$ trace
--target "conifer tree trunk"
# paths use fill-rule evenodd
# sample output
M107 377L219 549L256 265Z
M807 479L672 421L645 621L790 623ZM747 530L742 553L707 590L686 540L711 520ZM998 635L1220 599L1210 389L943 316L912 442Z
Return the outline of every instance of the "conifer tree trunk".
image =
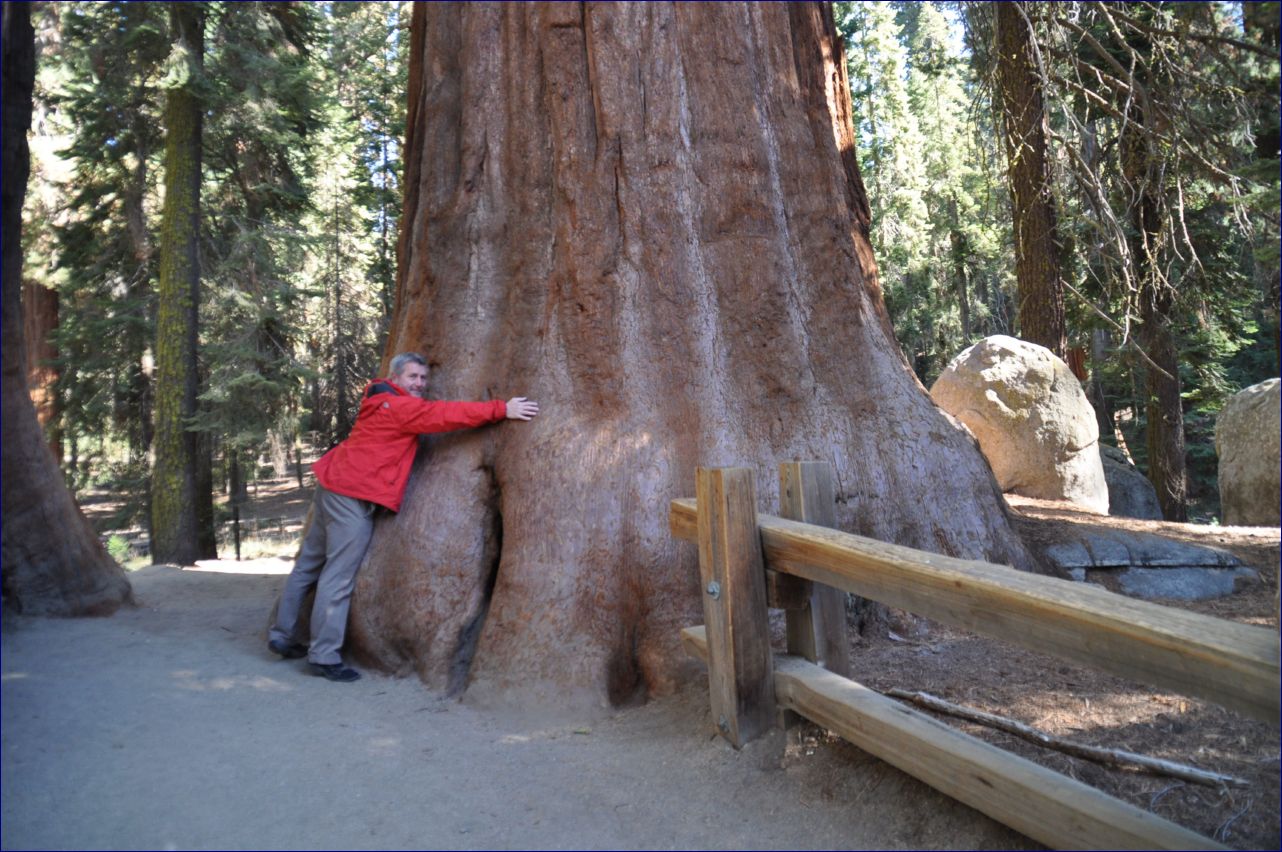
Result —
M1169 284L1161 280L1155 268L1161 228L1158 202L1154 194L1160 191L1150 168L1149 139L1138 129L1143 127L1144 114L1137 108L1130 111L1131 128L1123 133L1120 141L1124 176L1136 195L1129 201L1132 230L1131 248L1135 277L1139 284L1140 318L1139 341L1151 363L1145 363L1147 475L1154 486L1165 520L1187 521L1187 486L1184 427L1178 350L1171 328L1175 293Z
M696 549L672 539L667 520L670 499L693 495L696 466L746 465L755 469L764 512L778 510L777 463L791 458L828 460L836 471L839 522L845 529L951 554L1031 567L1031 559L1010 528L996 484L974 441L947 421L912 374L891 333L868 237L869 209L858 168L841 44L827 4L419 4L414 8L398 295L387 351L420 350L431 363L430 395L439 398L530 396L542 404L538 420L433 438L422 454L400 515L379 524L356 589L348 638L365 662L419 675L432 687L463 692L474 702L598 706L663 692L700 671L679 649L678 629L702 621Z
M200 558L215 555L206 551L209 536L201 528L201 449L198 435L187 427L196 412L199 382L197 358L197 312L199 301L199 260L198 256L202 117L196 86L203 62L203 10L198 3L170 3L171 30L175 50L181 52L186 78L168 90L165 109L165 193L160 241L160 270L156 341L155 460L152 477L152 556L156 561L189 564Z
M58 427L59 408L57 391L58 369L52 362L57 358L58 352L52 341L52 334L57 329L59 304L57 292L34 281L23 281L21 298L22 304L26 367L26 379L39 424L46 437L55 459L60 461L62 457L62 442Z
M1145 370L1146 400L1146 439L1148 478L1153 483L1165 520L1187 522L1188 499L1183 413L1179 372L1179 353L1171 331L1171 311L1174 295L1168 288L1143 288L1140 295L1141 301L1139 339L1146 353L1160 371L1150 364Z
M48 448L28 392L21 297L22 262L21 215L29 169L27 134L30 124L35 66L34 33L28 3L3 4L3 196L0 206L3 233L2 312L3 381L0 396L3 408L2 493L3 529L0 566L5 606L27 614L72 615L107 615L132 599L129 583L120 567L111 559L75 503Z
M1020 337L1045 347L1063 359L1066 354L1064 291L1056 209L1046 142L1046 119L1041 80L1035 65L1030 43L1031 35L1022 2L1001 2L994 5L996 36L996 88L1000 103L1002 136L1007 159L1007 180L1012 202L1016 254L1017 304Z

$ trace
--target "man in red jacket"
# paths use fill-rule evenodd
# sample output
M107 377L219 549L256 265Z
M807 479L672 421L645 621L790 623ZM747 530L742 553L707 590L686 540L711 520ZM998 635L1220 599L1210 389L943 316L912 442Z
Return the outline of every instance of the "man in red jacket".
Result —
M402 353L391 359L391 378L373 381L367 386L355 425L349 436L315 463L313 470L317 480L311 523L280 600L268 643L271 650L285 658L307 657L312 672L333 681L348 682L359 679L359 672L343 664L340 651L344 639L351 593L373 530L373 516L377 505L398 512L417 448L419 435L474 427L507 419L528 421L538 414L538 404L522 397L484 402L442 402L423 400L428 374L426 361L416 353ZM298 642L297 631L305 597L314 585L316 593L311 612L309 647Z

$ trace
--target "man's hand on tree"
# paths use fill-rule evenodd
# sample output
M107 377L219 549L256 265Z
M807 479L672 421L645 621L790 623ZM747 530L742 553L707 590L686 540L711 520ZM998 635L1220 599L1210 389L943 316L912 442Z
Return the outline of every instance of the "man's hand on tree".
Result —
M521 420L526 421L530 420L538 414L539 408L538 403L527 399L523 397L514 397L506 402L506 415L507 419Z

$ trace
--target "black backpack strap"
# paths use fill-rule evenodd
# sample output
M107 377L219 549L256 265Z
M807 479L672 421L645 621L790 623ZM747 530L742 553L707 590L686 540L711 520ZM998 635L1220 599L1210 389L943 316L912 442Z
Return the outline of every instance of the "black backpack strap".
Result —
M366 399L377 394L386 393L397 395L396 389L390 384L383 382L377 382L370 385L366 393Z

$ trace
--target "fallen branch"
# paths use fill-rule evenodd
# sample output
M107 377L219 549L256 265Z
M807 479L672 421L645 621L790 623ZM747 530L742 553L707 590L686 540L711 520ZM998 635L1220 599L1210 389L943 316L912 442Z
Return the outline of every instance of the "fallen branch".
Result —
M1208 786L1221 787L1225 785L1248 786L1250 782L1244 779L1200 769L1186 765L1116 749L1110 749L1076 743L1034 728L1023 723L990 713L960 706L926 693L899 689L884 690L884 695L909 701L931 710L961 718L1004 731L1039 745L1106 765L1127 768L1135 768Z

